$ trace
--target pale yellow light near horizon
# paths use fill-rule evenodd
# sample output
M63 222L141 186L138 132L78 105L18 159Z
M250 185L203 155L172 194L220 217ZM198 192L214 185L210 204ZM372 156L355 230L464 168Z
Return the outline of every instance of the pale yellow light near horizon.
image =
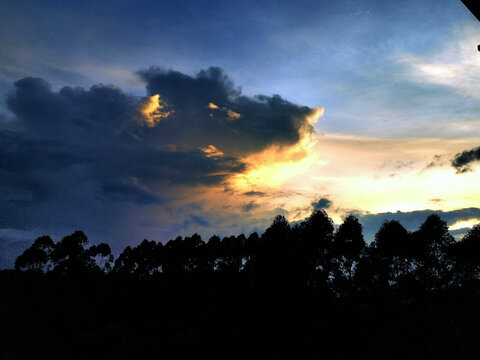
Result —
M471 228L476 225L480 223L480 219L476 218L472 218L472 219L458 221L450 226L449 225L449 230L451 231L464 229Z
M418 139L384 140L330 135L328 136L305 136L298 146L285 150L271 149L248 159L253 166L247 173L234 176L231 180L232 187L239 192L255 190L272 191L281 189L284 194L290 192L296 196L287 200L276 197L259 199L263 207L272 209L282 205L291 212L286 216L290 221L297 220L307 215L312 210L311 203L321 197L327 196L335 205L327 211L336 223L340 223L345 215L351 211L358 211L374 213L423 210L439 210L446 211L470 207L477 207L480 202L480 194L477 189L480 178L480 173L475 171L464 174L457 174L450 164L450 159L445 153L452 154L478 143L478 139L451 140L445 139ZM442 149L445 156L444 163L432 167L428 167L436 154L442 154ZM283 156L283 162L274 157ZM293 158L296 150L299 159Z
M298 144L290 149L271 148L261 154L247 158L252 166L245 174L227 174L226 182L215 187L199 186L177 192L184 197L177 200L179 205L194 202L202 204L204 211L216 214L216 221L239 233L246 231L245 224L266 228L277 214L284 214L289 221L299 221L310 215L313 209L312 203L325 196L334 203L326 211L336 224L341 224L344 216L353 211L374 214L388 212L426 210L448 211L471 207L477 208L480 201L478 187L480 172L474 167L474 171L464 174L457 174L450 164L450 158L446 155L444 163L434 167L426 167L436 154L456 154L459 150L474 146L480 139L388 139L384 140L361 137L313 134L311 138L305 136L303 145ZM462 224L451 224L451 230L471 227L477 221L473 220ZM206 157L212 154L220 155L221 149L208 146L203 149ZM252 200L257 206L251 211L245 212L241 209ZM408 165L398 168L398 160ZM192 227L191 231L202 230ZM253 192L259 195L246 195Z

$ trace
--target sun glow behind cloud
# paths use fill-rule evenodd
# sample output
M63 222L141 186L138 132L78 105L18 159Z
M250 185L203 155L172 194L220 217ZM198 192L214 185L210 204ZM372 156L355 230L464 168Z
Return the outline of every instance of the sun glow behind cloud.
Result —
M157 94L152 96L144 98L141 102L137 107L138 114L137 114L136 118L139 123L147 125L149 127L154 127L157 123L163 119L168 118L173 112L173 110L167 111L164 109L170 105L163 100L162 100L159 94Z
M255 191L261 195L253 198L259 206L251 211L260 214L282 208L289 212L285 215L290 221L302 219L312 210L311 203L321 195L328 195L334 205L327 211L338 224L344 215L352 211L358 211L372 213L434 209L451 210L461 207L475 207L480 200L480 194L477 194L476 189L480 176L473 172L460 178L449 165L449 157L457 152L478 142L476 138L457 140L419 138L403 139L379 139L356 136L312 133L305 130L299 142L293 146L272 146L259 153L253 154L241 159L247 166L246 172L232 175L227 181L227 187L233 190L236 195L227 198L222 194L218 201L239 208L246 200L238 195ZM318 107L308 120L308 124L314 125L324 113L323 107ZM440 154L442 160L431 166L432 160ZM435 202L431 199L442 199Z
M273 145L261 152L242 159L247 165L248 169L246 173L238 174L231 179L232 187L239 191L248 191L256 187L278 187L294 177L306 175L310 166L313 164L321 162L317 153L313 150L316 143L316 137L307 129L302 129L301 138L298 143L292 146L287 146ZM324 107L316 107L314 112L307 119L309 125L315 124L324 113Z
M322 158L329 163L311 177L323 184L333 196L333 200L336 205L343 208L355 208L370 212L407 211L432 208L432 206L448 210L460 207L477 206L480 199L477 189L480 175L474 172L462 177L457 175L448 162L428 168L436 154L443 154L447 157L470 144L476 144L478 139L453 140L439 139L377 139L347 136L326 135L319 140L316 151L322 154ZM443 198L441 205L430 200Z
M287 217L290 221L299 220L308 215L311 210L311 203L321 195L327 194L334 204L327 211L336 223L340 223L343 216L352 211L375 213L435 209L447 211L465 207L476 207L480 201L480 195L477 190L480 174L473 172L459 177L447 162L432 167L428 167L436 154L453 154L460 149L476 143L476 139L464 140L422 139L385 140L346 136L313 134L304 137L300 143L288 149L280 149L270 148L259 154L253 155L245 159L250 166L245 174L238 174L230 177L229 184L238 195L250 191L262 192L262 196L254 198L261 206L254 211L261 212L282 208L288 211ZM231 205L240 204L246 200L237 196L229 199Z
M476 218L471 218L473 219L463 220L459 221L451 225L449 228L450 231L458 230L463 229L471 228L475 225L479 224L480 223L480 219Z

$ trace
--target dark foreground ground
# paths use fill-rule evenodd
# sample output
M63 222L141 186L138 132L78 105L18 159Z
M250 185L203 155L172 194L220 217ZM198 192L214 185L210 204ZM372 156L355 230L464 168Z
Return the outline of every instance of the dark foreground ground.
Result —
M320 291L294 291L264 284L253 285L241 276L220 276L202 277L190 275L167 280L161 277L142 281L110 276L94 276L80 279L67 276L59 277L4 271L0 273L0 359L67 359L71 358L126 359L160 358L170 354L197 356L203 354L225 358L256 355L269 356L288 355L301 357L330 358L345 358L367 356L373 359L426 359L433 358L472 359L480 357L480 298L477 291L465 289L446 290L406 299L402 294L367 294L338 299Z

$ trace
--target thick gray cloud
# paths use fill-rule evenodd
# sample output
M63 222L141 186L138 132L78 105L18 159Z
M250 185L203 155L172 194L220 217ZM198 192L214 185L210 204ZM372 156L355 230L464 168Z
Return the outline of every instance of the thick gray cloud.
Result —
M220 68L208 68L193 77L173 71L163 71L153 68L139 73L146 83L147 97L131 95L112 85L96 85L86 89L79 87L64 87L57 91L44 79L28 77L15 82L13 91L6 97L6 105L14 116L14 121L4 122L0 130L0 228L64 234L80 228L103 241L102 236L120 237L127 228L139 228L135 222L152 223L141 210L158 206L171 213L176 186L212 186L222 184L232 174L244 172L246 166L239 158L273 145L288 146L296 143L304 133L314 131L305 117L313 113L313 109L291 103L278 96L245 97ZM183 214L178 220L179 226L210 226L210 222L197 212ZM251 201L241 210L249 211L259 205ZM137 234L139 239L147 234Z
M31 173L37 169L41 172L53 171L79 163L89 163L80 176L88 176L97 180L117 178L134 177L147 182L151 180L175 183L203 183L208 185L222 182L228 172L240 172L244 170L244 165L232 157L225 156L209 157L194 144L183 142L172 134L168 143L154 134L146 134L149 130L134 120L142 99L125 93L120 89L112 86L97 85L88 89L65 87L57 92L52 91L51 87L45 80L37 78L25 78L15 83L15 91L8 96L7 105L17 118L16 128L20 130L16 133L3 131L0 135L1 140L0 151L2 158L0 169L12 173L24 172ZM178 144L175 149L163 145ZM108 189L112 185L104 184L104 188Z
M15 91L7 97L7 106L17 117L23 130L27 132L29 136L37 138L56 139L61 139L71 143L109 143L118 136L124 126L128 125L128 118L138 102L138 99L125 93L120 89L113 86L96 85L87 90L79 87L64 87L58 92L52 91L50 84L43 79L28 77L15 82Z
M480 147L477 147L470 150L466 150L460 153L456 154L452 161L452 165L457 171L457 173L463 173L471 171L471 166L470 168L471 163L480 160Z
M234 155L258 152L271 145L289 146L298 142L304 132L312 132L313 128L307 120L307 116L314 114L315 110L305 106L300 106L283 99L279 95L269 96L259 95L254 98L242 95L241 89L235 87L233 83L220 68L213 67L201 71L194 77L173 71L165 71L155 67L138 73L146 83L148 94L152 96L158 94L171 106L174 112L170 117L153 129L148 135L167 143L173 139L196 146L206 146L212 143L223 152Z

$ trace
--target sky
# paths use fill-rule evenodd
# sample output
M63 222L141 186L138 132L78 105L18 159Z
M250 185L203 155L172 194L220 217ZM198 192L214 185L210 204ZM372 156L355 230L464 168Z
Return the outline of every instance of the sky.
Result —
M279 213L295 224L316 209L324 209L337 225L351 212L360 218L369 242L384 219L398 219L412 231L433 211L447 221L453 234L459 237L480 220L480 160L480 52L480 24L459 0L267 1L55 1L3 0L0 9L0 267L7 267L38 236L49 233L55 240L82 228L93 243L107 241L116 253L146 238L164 242L179 235L187 236L197 232L205 238L263 231Z

